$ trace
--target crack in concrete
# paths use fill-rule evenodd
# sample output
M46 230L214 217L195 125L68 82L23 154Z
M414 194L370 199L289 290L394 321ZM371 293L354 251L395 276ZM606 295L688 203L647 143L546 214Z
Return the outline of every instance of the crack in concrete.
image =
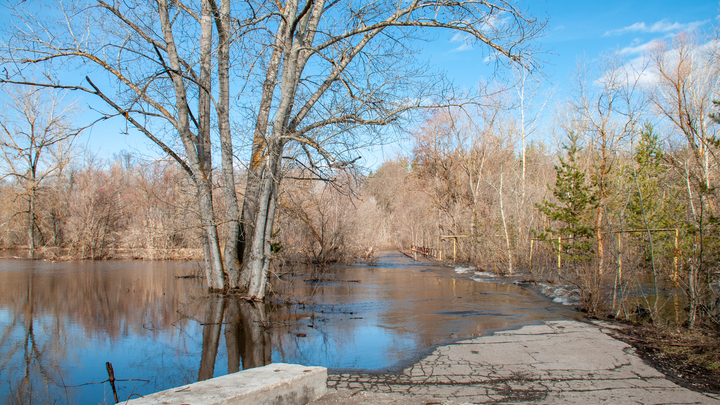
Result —
M706 403L720 403L719 396L701 394L677 386L638 358L632 348L615 340L602 332L598 326L572 321L559 321L499 334L440 347L427 357L398 374L348 373L328 375L328 388L330 392L340 393L350 391L364 400L355 402L346 398L340 403L361 405L372 403L367 396L376 393L391 395L388 403L399 404L418 403L422 400L440 401L447 404L456 401L471 403L596 403L600 402L621 403L674 403L683 404Z

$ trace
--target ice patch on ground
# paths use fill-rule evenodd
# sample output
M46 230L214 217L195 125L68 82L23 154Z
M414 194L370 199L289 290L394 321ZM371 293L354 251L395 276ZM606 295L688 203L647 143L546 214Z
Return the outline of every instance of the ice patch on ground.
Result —
M542 287L542 294L556 302L565 305L579 305L581 300L580 294L580 290L568 285L554 285L546 283L539 283L538 285Z
M485 271L475 271L474 273L474 277L471 277L472 280L478 282L496 282L497 275L494 273L489 272Z
M458 274L464 274L470 271L476 269L473 267L457 267L453 270Z

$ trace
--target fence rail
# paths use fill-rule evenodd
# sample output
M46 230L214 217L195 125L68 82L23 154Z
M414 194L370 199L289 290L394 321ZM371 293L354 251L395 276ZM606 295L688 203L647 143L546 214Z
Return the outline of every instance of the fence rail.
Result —
M411 245L411 251L416 258L417 252L427 257L436 258L434 259L442 260L441 251L434 248L423 247L414 245Z

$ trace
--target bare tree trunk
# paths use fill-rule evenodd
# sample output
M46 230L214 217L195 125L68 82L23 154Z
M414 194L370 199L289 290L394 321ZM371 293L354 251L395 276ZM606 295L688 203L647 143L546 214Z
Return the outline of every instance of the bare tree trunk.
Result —
M526 74L525 70L521 70L521 82L518 89L518 94L520 101L520 105L519 109L520 113L521 149L522 179L522 200L524 204L526 193L526 140L527 134L526 134L525 111L525 94Z
M212 74L212 20L210 6L208 0L202 0L201 5L201 20L200 24L201 28L200 49L200 73L198 99L198 113L199 117L198 130L198 135L195 141L198 156L204 172L208 177L210 184L212 184L211 133L211 110L212 102L211 98ZM186 108L185 113L189 114L189 108ZM172 60L174 55L168 52Z
M596 229L596 234L598 246L598 251L597 255L598 259L598 263L597 272L598 276L602 276L604 272L604 242L602 228L603 214L602 207L600 204L597 208Z
M227 217L228 234L225 246L224 268L228 278L228 287L232 289L240 288L240 259L239 255L240 243L240 219L239 206L235 186L235 181L233 163L233 146L229 115L230 108L229 85L229 46L230 36L229 31L230 27L229 19L230 7L229 0L222 0L220 11L214 10L216 17L216 22L218 33L218 77L219 97L217 103L218 128L220 132L222 168L224 187L224 195Z
M171 69L168 73L172 80L175 93L177 116L175 126L184 145L190 167L193 173L193 180L198 190L198 194L201 222L207 241L210 258L206 257L206 262L211 265L206 267L206 276L210 290L221 290L225 288L223 268L212 197L211 165L209 119L209 83L205 84L200 92L200 99L205 100L200 111L198 137L194 136L190 130L189 113L184 79L180 73L182 69L175 45L171 22L169 18L167 0L158 0L160 20ZM211 35L204 31L201 42L201 49L212 41ZM201 82L206 78L201 75Z
M29 192L28 200L29 234L28 233L29 241L29 247L30 259L35 259L35 197L34 175L30 178L31 186Z
M260 184L264 169L263 158L267 148L266 141L268 126L274 91L277 86L278 76L282 53L282 39L285 25L281 23L276 37L273 51L263 86L263 92L255 128L250 164L247 171L247 176L245 194L240 220L240 232L238 244L238 259L242 264L250 257L251 243L258 208L257 203L259 195ZM251 276L249 266L244 266L240 276L239 287L244 288L249 287Z
M513 274L513 263L511 245L507 223L505 214L504 210L503 197L503 174L501 166L500 175L500 183L498 191L501 216L505 237L508 265L507 269L509 274Z
M280 166L284 144L279 140L272 140L269 146L267 161L268 167L265 169L260 188L259 197L257 201L258 207L250 250L250 254L246 261L245 267L250 276L250 283L247 296L257 301L262 301L265 297L267 274L269 263L269 250L266 246L270 241L265 239L271 235L274 218L276 192L279 182Z
M224 290L224 279L219 239L214 217L211 192L209 185L206 180L198 184L199 192L199 203L202 226L206 240L203 243L206 248L206 264L210 264L206 268L206 276L209 288L212 290Z
M688 328L692 329L695 325L697 318L698 297L697 284L697 272L695 263L691 263L689 267L688 278L688 303L689 307L688 312Z

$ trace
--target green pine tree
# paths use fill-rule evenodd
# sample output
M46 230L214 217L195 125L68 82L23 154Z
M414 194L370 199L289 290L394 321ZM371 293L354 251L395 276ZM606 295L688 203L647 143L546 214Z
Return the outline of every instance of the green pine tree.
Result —
M658 228L667 225L666 216L659 210L663 203L662 194L664 189L660 186L664 183L666 170L662 163L663 153L657 134L653 132L652 124L646 123L644 128L641 132L641 138L634 155L635 167L633 171L633 182L632 191L630 196L628 226L634 229L645 229L647 225L652 228Z
M573 132L568 132L568 142L562 144L565 156L560 158L560 164L555 166L556 174L556 185L550 189L558 202L551 202L544 199L541 204L537 204L537 208L553 222L557 224L557 228L547 228L543 233L538 235L540 239L551 240L561 251L564 258L573 261L584 261L589 259L593 256L594 229L592 218L592 209L597 205L597 198L592 186L586 181L585 173L580 166L578 160L579 155L582 151L578 135ZM562 242L557 242L560 237Z
M658 232L652 230L676 228L679 217L684 207L680 198L673 189L667 186L667 168L664 163L663 149L657 134L650 123L646 123L641 133L641 137L635 152L634 160L635 166L632 171L630 199L628 206L627 224L630 229L643 230L651 230L651 235L641 233L636 235L646 240L651 236L657 253L662 252L667 256L672 257L674 241L674 232ZM650 244L646 244L645 261L651 261Z

